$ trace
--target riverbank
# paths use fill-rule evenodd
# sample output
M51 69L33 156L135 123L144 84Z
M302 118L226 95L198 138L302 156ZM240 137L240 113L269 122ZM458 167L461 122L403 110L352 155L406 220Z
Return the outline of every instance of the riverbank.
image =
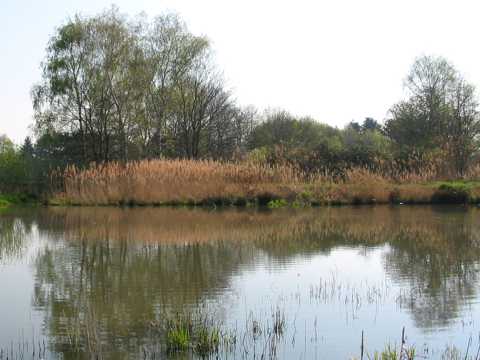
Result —
M480 182L474 178L450 181L437 179L429 175L406 174L399 178L395 179L363 169L353 169L346 172L341 180L325 175L314 175L306 174L287 166L269 166L247 163L238 164L209 161L167 160L153 160L124 164L116 163L94 165L84 170L69 168L61 176L62 191L55 191L48 201L49 205L122 206L267 206L272 208L288 206L295 207L333 205L379 204L475 204L480 202Z
M160 201L154 200L137 199L129 197L105 201L98 199L85 199L71 198L63 194L57 194L47 201L47 205L54 206L208 206L268 207L273 208L291 207L296 208L305 207L355 205L390 205L467 204L480 204L480 186L454 182L445 182L440 185L434 183L393 185L385 188L366 188L354 186L344 186L336 185L312 191L307 187L303 190L298 192L292 191L284 197L285 187L278 192L259 192L252 196L235 197L218 195L214 197L174 199L169 199Z
M0 209L4 209L13 206L28 205L39 204L39 199L31 195L23 193L10 193L6 194L0 194Z

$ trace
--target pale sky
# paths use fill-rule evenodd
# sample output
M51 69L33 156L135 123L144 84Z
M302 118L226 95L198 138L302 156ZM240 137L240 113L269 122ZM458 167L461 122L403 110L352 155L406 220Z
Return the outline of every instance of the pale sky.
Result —
M321 122L340 127L352 120L360 121L369 116L381 121L386 117L389 107L404 96L403 81L415 57L424 54L442 55L451 61L471 82L480 87L480 2L463 0L448 1L436 0L341 0L317 1L247 0L108 0L0 0L0 134L5 133L19 144L30 133L28 126L33 122L30 89L40 78L40 64L45 54L45 47L55 28L75 13L93 15L115 4L122 12L133 16L143 11L152 17L166 11L175 11L184 19L193 33L207 35L212 42L218 64L223 71L228 85L240 105L253 105L259 108L282 108L300 116L309 115Z

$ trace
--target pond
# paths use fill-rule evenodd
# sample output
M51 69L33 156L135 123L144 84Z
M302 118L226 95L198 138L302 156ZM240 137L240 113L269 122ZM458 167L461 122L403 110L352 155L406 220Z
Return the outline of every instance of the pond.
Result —
M30 208L12 209L0 213L0 359L30 358L63 359L128 359L161 358L184 359L207 357L226 359L360 359L363 334L364 359L387 346L400 348L405 328L405 347L414 347L418 358L440 359L447 347L455 347L474 356L479 346L480 281L480 208L457 206L375 206L307 209L227 209L153 208ZM202 352L201 339L204 334L215 346ZM179 330L186 323L186 334ZM174 340L181 344L172 348Z

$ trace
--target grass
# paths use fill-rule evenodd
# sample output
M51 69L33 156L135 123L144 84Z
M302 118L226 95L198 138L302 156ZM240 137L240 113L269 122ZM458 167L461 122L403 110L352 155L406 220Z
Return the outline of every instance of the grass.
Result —
M10 202L9 201L5 199L0 197L0 208L4 208L10 205Z
M197 336L197 341L194 347L194 352L202 357L206 357L211 354L217 353L219 348L221 336L220 332L218 328L211 328L204 326L198 331Z
M387 344L385 348L381 351L374 351L373 355L367 354L366 357L369 360L412 360L416 359L416 352L414 347L409 348L401 347L398 349L394 346Z
M176 327L169 329L166 335L167 353L173 353L185 351L189 348L190 341L190 337L189 333L188 328L182 327Z
M342 180L323 174L308 174L289 166L271 166L248 162L240 163L219 162L206 160L146 160L124 164L115 162L97 165L93 164L83 171L70 166L61 176L65 187L50 198L50 205L151 205L264 206L275 208L288 206L297 207L323 205L362 204L413 203L480 203L480 182L475 172L470 174L468 180L447 181L431 174L391 177L360 168L349 170Z
M214 313L202 313L196 310L189 310L171 315L161 314L157 321L149 321L151 340L140 346L137 353L142 355L135 358L152 359L172 359L187 358L220 359L236 358L249 359L284 359L279 350L289 348L295 349L296 326L294 318L291 328L294 333L286 334L286 313L278 309L272 311L272 322L268 321L268 314L258 317L248 316L244 327L228 330L217 321ZM104 352L102 347L107 345L101 329L104 325L91 310L85 309L86 313L80 314L74 322L66 325L68 342L59 347L46 348L45 340L36 342L24 339L4 349L0 348L0 360L31 358L35 360L46 359L60 349L75 358L108 359L113 358L106 347ZM363 331L358 350L352 350L360 356L349 358L353 360L397 360L440 359L445 360L478 359L480 352L480 343L477 347L472 346L472 337L469 338L467 348L463 351L451 345L446 347L444 351L440 349L428 349L427 354L432 350L431 355L425 356L414 347L407 344L405 336L405 328L403 328L401 345L392 345L388 343L382 350L370 353L365 345ZM304 333L305 345L308 338L314 341L311 334ZM53 339L52 344L61 339Z
M37 202L39 200L34 197L30 195L23 193L10 193L6 194L0 194L0 208L5 208L13 205L17 205L32 204Z
M178 313L173 316L167 318L165 322L166 326L163 330L165 341L167 354L171 354L182 353L192 351L201 357L204 358L218 352L223 335L221 334L219 326L209 319L204 316L198 316L198 314L184 313Z

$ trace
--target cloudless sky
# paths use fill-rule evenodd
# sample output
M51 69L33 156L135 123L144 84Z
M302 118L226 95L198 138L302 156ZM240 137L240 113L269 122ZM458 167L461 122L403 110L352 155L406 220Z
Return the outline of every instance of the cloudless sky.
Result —
M463 0L361 0L236 0L97 0L0 0L0 134L5 133L19 144L30 133L29 126L33 121L30 94L31 85L40 80L40 63L45 55L45 48L56 27L75 14L93 15L115 4L122 12L133 16L143 11L151 18L165 11L175 11L184 19L192 33L208 36L212 42L218 65L223 71L228 85L240 105L254 105L260 109L283 108L297 115L310 115L319 121L340 127L352 120L360 121L369 116L381 121L385 119L389 107L404 96L403 81L415 57L424 54L442 55L451 61L471 82L480 87L480 2Z

